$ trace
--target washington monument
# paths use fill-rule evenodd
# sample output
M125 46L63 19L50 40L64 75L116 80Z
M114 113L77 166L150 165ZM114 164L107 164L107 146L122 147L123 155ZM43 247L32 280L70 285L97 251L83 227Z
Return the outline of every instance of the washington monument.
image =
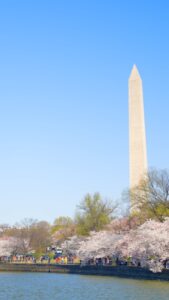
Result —
M147 171L147 161L146 138L145 129L144 112L143 93L142 82L141 78L136 66L134 65L129 78L129 145L130 167L130 189L138 185L143 176Z

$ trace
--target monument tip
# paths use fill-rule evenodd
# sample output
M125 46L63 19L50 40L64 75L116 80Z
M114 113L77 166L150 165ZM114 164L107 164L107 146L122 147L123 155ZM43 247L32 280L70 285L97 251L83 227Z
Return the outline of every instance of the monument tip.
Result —
M134 64L130 75L129 80L136 80L140 78L141 79L139 72L136 65Z

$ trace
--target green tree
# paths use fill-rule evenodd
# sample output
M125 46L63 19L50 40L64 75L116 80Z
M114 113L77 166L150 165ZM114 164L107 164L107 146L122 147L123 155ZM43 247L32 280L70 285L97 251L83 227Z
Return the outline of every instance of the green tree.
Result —
M57 231L57 230L67 227L71 226L73 224L73 220L69 217L61 216L57 218L56 218L54 222L53 230Z
M57 218L56 218L52 227L52 230L53 238L58 242L56 243L61 242L74 234L75 234L76 228L74 221L69 217L61 216Z
M142 222L148 219L155 219L161 222L163 222L166 217L169 217L169 175L168 171L164 170L152 170L146 174L138 186L130 190L128 195L132 201L133 204L131 208L132 213L140 218Z
M90 231L97 231L101 230L104 226L110 223L113 217L113 213L114 213L117 207L117 205L113 204L111 201L103 200L100 194L96 192L93 196L89 194L86 195L84 199L80 204L78 207L75 219L77 227L77 233L80 235L88 235Z
M19 223L15 224L8 232L8 236L9 235L16 238L17 240L14 251L15 253L26 254L31 251L33 250L36 252L44 252L46 251L46 247L50 245L51 243L51 228L49 223L45 221L39 221L31 219L25 219Z
M51 243L51 227L49 223L45 221L41 221L37 222L33 225L30 227L29 232L30 240L30 244L31 248L37 252L45 252L48 245L49 246Z

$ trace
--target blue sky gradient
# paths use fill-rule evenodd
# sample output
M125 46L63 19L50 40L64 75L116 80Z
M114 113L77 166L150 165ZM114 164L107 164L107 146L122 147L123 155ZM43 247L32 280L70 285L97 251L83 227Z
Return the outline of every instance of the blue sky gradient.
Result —
M0 223L13 223L27 217L47 220L51 222L60 215L74 216L76 206L86 193L100 192L103 196L113 199L119 198L123 189L128 187L128 77L135 62L143 79L149 167L169 168L168 156L169 142L168 136L169 90L169 1L149 1L71 0L35 0L23 1L3 0L0 4L0 115L0 194L1 204Z

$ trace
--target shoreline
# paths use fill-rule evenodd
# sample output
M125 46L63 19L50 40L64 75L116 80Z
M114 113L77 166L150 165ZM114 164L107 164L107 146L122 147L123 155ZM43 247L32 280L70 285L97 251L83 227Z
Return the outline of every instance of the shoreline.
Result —
M169 281L169 270L164 270L160 273L154 273L149 270L138 267L123 266L102 266L88 265L84 266L78 265L69 265L47 264L36 264L14 263L0 263L0 272L36 272L66 274L88 275L103 276L107 276L136 279L149 280L156 280Z

